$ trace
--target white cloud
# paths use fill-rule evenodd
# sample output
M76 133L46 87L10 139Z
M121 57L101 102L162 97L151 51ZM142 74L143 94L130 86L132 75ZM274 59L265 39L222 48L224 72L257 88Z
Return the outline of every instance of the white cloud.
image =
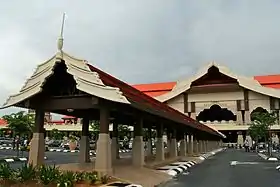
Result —
M80 58L84 58L100 68L130 83L153 82L175 80L194 72L197 68L210 61L215 60L228 66L238 73L250 75L261 74L279 73L280 66L278 62L280 55L278 51L280 47L280 26L278 22L280 5L278 1L267 1L255 0L243 1L239 0L233 1L214 0L210 2L206 0L195 0L191 1L179 0L170 1L166 0L117 0L86 0L82 1L66 0L55 1L31 0L27 3L19 0L2 2L0 8L0 63L1 67L0 82L1 89L0 101L4 101L8 95L17 91L32 72L36 65L48 59L56 50L56 41L60 28L62 12L67 12L67 18L65 28L65 49L73 55Z

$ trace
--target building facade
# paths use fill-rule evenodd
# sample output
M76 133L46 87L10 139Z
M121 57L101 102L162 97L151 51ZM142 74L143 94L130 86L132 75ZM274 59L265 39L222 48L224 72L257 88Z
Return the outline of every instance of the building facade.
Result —
M227 136L224 142L243 144L244 139L246 138L250 139L247 131L251 122L253 112L267 112L276 111L278 115L278 119L276 124L272 126L273 136L273 140L278 143L278 132L280 129L279 120L280 98L280 75L268 76L246 77L245 76L237 75L230 71L227 67L221 66L214 62L211 62L200 70L197 74L187 79L174 82L135 85L135 87L149 95L183 113L201 122L208 126L220 131Z

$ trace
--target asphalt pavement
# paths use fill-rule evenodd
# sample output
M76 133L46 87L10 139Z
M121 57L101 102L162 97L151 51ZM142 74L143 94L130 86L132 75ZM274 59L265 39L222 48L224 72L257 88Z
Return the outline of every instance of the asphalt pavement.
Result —
M267 186L272 187L280 187L280 172L275 169L276 165L280 165L279 162L273 162L265 161L255 153L246 153L242 150L228 149L205 161L201 164L194 166L190 171L186 172L163 185L160 187L248 187L252 186L257 187L263 187Z
M79 158L79 153L75 152L77 153L66 152L68 153L60 152L45 152L45 155L47 159L45 160L45 164L50 165L55 165L73 163L77 163ZM18 155L17 151L11 150L0 150L0 159L18 156L21 157L28 158L28 152L21 152L20 150L19 155ZM11 167L15 169L20 167L25 163L23 162L18 162L20 161L16 162L9 163ZM127 157L131 157L131 153L120 153L120 157L124 158Z

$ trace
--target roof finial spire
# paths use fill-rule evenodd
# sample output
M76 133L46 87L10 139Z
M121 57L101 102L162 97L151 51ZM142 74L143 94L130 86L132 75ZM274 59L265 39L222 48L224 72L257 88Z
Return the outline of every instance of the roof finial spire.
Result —
M62 51L63 45L63 33L64 29L65 17L65 13L63 13L63 16L61 28L60 37L59 35L57 46L59 51Z

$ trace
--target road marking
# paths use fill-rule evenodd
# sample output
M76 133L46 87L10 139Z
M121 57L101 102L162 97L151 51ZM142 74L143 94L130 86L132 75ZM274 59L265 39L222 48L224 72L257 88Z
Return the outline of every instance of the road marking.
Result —
M234 166L237 165L255 165L260 163L258 162L242 162L236 161L232 161L231 160L230 165Z

